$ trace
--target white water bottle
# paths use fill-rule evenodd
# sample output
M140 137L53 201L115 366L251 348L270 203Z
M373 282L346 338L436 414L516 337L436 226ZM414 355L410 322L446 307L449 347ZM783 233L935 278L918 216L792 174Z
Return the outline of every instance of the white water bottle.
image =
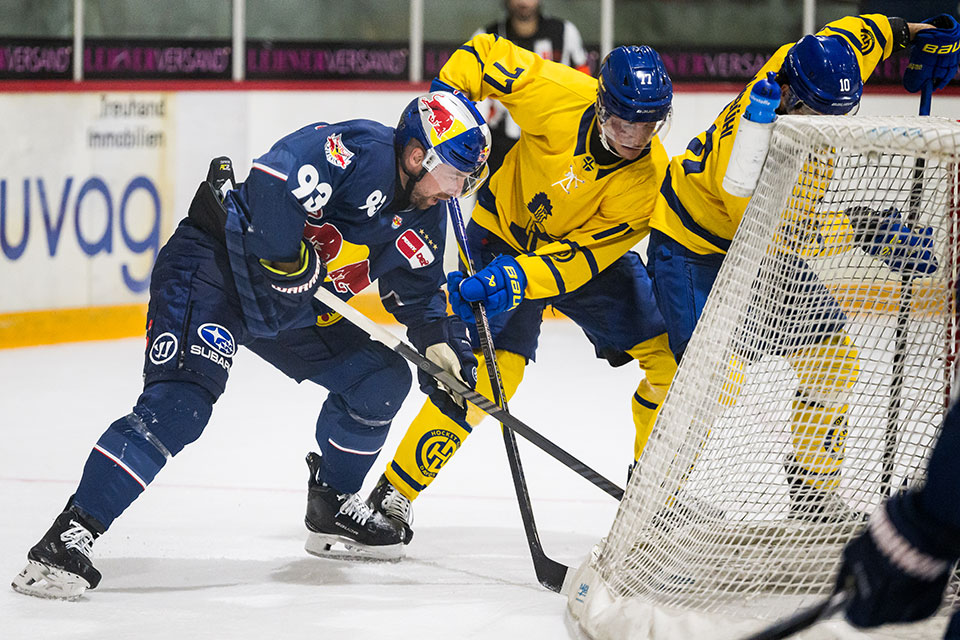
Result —
M741 118L738 131L725 175L722 184L724 189L733 196L748 197L752 195L757 185L767 153L776 115L775 111L780 102L780 89L775 80L775 72L769 72L766 78L761 79L753 85L749 98L749 102Z

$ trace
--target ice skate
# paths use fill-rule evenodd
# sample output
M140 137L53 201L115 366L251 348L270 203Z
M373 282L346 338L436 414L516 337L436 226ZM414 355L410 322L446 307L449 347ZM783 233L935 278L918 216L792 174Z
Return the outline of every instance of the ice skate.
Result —
M101 575L91 562L93 541L104 531L103 527L88 517L84 517L75 507L70 507L57 517L53 525L43 537L28 553L28 564L13 580L11 585L15 591L37 597L54 599L73 600L81 596L86 590L95 588L101 580Z
M385 515L390 520L403 528L403 544L409 544L413 536L412 524L413 520L412 502L403 495L389 482L384 474L380 478L377 484L371 493L367 501L374 510Z
M726 513L721 509L701 499L690 496L680 497L676 495L667 500L667 505L658 510L653 517L652 523L654 527L665 530L697 524L704 524L710 522L718 522L724 519Z
M318 476L322 463L321 455L311 452L306 459L310 472L308 487L308 499L305 525L310 532L304 548L313 555L338 559L396 561L402 558L404 531L401 525L375 510L357 494L344 494L318 480Z
M790 502L787 519L806 524L850 524L865 523L867 518L865 514L850 507L832 490L819 489L805 482L802 477L802 471L793 461L793 457L788 457L784 464L785 471L786 469Z

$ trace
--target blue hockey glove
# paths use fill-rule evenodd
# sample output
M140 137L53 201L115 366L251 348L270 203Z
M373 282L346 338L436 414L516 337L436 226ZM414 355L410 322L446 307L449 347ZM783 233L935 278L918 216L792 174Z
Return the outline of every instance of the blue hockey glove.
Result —
M845 613L850 623L859 627L872 627L888 623L917 621L932 615L940 605L955 558L936 548L935 538L925 529L934 525L927 515L920 510L913 493L907 492L896 495L873 514L865 531L849 542L843 553L843 561L837 580L837 590L853 586L854 593L847 606Z
M513 256L500 255L472 277L467 277L460 271L448 274L448 290L451 306L457 315L469 322L476 322L469 303L482 303L489 317L514 309L523 299L526 286L526 276Z
M918 92L929 83L935 91L946 86L956 74L960 57L960 24L949 14L942 14L923 22L934 25L934 29L925 29L918 32L914 39L908 65L903 78L903 84L908 92Z
M475 388L478 362L473 352L467 329L463 322L456 316L448 316L408 330L408 336L413 345L426 357L450 373L471 388ZM447 389L435 379L422 370L418 370L418 380L420 388L443 413L455 421L463 423L466 416L466 405L462 398L451 395Z
M857 244L870 254L880 257L892 270L914 276L933 273L938 269L938 262L934 254L933 228L929 227L912 228L903 220L899 210L892 208L879 212L867 207L858 206L848 208L845 212L854 230L854 237Z

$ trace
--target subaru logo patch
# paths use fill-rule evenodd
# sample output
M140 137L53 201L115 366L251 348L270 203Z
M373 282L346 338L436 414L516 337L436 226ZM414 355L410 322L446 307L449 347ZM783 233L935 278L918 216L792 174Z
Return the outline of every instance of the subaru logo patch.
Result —
M205 323L198 328L198 333L201 339L210 347L225 357L229 358L234 356L236 352L236 343L231 333L226 329L218 324L210 323Z
M165 332L158 336L154 339L149 351L149 358L152 363L158 365L165 363L175 356L178 350L178 341L175 335L169 332Z

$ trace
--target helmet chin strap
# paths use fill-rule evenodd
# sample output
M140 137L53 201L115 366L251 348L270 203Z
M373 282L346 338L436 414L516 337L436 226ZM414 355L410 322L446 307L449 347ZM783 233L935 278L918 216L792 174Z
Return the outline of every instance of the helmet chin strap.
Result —
M422 167L417 175L409 171L406 167L402 157L399 161L401 171L406 175L408 179L405 187L400 195L401 199L398 201L399 209L404 210L410 205L410 197L416 185L424 178L427 173L427 169Z

